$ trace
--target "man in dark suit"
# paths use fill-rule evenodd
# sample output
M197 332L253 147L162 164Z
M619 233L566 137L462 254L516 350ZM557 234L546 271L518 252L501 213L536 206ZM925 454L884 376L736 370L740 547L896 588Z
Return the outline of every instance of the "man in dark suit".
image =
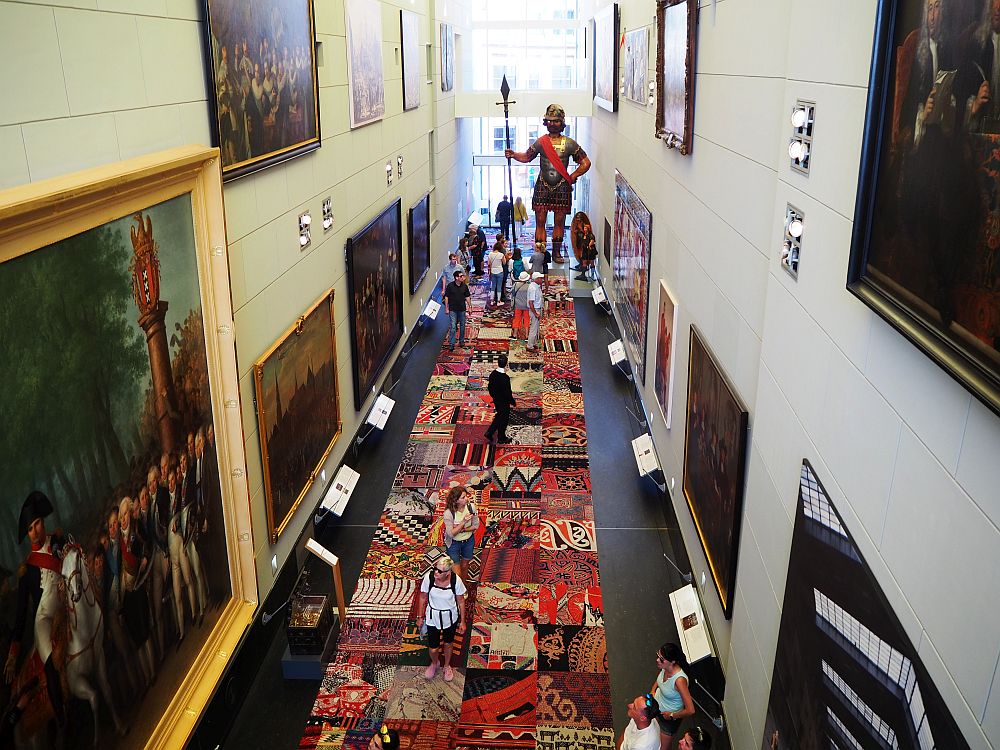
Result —
M510 409L516 404L512 395L511 380L505 369L508 363L508 356L502 353L498 360L498 367L490 373L488 381L488 391L493 400L496 412L494 418L486 432L486 437L492 441L495 435L498 443L509 443L510 440L506 434L510 416Z

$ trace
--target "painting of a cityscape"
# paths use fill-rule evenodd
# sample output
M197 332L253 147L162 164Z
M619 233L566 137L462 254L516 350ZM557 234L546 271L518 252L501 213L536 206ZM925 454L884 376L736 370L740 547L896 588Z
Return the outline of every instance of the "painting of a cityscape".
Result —
M341 432L337 371L334 313L334 293L331 289L311 307L274 345L254 366L254 373L267 505L269 534L273 545L310 486Z

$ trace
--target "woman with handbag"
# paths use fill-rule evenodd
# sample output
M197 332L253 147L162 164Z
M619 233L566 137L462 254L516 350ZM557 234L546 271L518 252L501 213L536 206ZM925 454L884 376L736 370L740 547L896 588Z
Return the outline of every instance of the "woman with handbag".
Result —
M454 571L448 557L443 556L435 561L434 566L421 581L418 608L422 613L418 618L418 627L426 630L430 660L430 664L423 674L426 679L433 679L437 672L439 661L443 664L444 681L449 682L454 679L454 673L450 663L455 635L465 632L464 610L466 587L463 581Z
M481 525L477 509L471 501L472 491L464 486L456 486L449 489L446 498L446 509L443 515L444 529L444 539L447 552L454 564L460 567L460 572L463 579L467 579L469 563L473 557L475 544L474 532Z

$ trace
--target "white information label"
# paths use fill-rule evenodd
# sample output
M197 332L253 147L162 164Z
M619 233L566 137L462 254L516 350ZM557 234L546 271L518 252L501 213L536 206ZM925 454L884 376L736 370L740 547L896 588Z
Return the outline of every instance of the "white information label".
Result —
M600 286L592 290L592 297L596 305L597 304L602 304L606 302L607 298L603 287Z

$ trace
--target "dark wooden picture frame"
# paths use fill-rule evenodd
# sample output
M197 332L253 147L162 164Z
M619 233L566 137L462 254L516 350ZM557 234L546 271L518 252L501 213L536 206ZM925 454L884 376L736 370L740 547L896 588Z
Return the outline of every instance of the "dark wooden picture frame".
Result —
M992 49L987 20L967 39L956 32L955 19L935 30L941 50L937 71L927 50L928 27L922 19L923 3L916 0L879 0L847 288L994 412L1000 415L1000 263L995 262L1000 241L1000 178L996 177L1000 164L1000 92L994 92L978 114L966 115L967 102L975 102L981 87L987 87ZM930 87L952 92L946 100L941 93L933 114L924 116ZM964 49L961 57L950 51Z
M212 134L215 144L220 147L223 180L234 179L317 149L321 144L318 71L315 50L315 27L312 0L276 0L266 3L256 0L240 3L233 0L204 0L205 19L204 30ZM285 82L273 81L267 86L267 75L261 71L258 83L257 70L262 69L264 56L270 57L274 77ZM272 29L271 20L281 18L281 29ZM294 69L294 84L288 69Z
M253 366L255 390L270 544L275 543L308 491L342 431L340 408L334 310L334 290L330 289L287 329Z
M741 525L747 454L749 413L695 326L690 327L687 401L684 446L683 492L693 519L727 620L732 614Z
M420 103L419 23L421 17L416 13L400 9L400 16L402 81L403 95L403 112L418 108Z
M397 199L346 243L351 319L352 370L355 398L355 409L359 411L378 379L403 333L403 307L401 199Z
M430 229L430 192L428 192L408 210L408 253L410 284L410 294L415 294L429 269L431 256Z
M647 348L647 325L649 305L650 273L652 238L652 213L620 172L615 170L615 213L613 239L614 249L611 266L613 300L618 310L624 342L634 364L640 380L645 383Z
M606 111L617 112L619 104L619 88L618 77L620 26L620 13L618 3L612 3L594 15L594 65L593 70L594 102Z
M768 706L761 746L777 750L830 746L831 737L838 747L887 747L886 736L894 737L892 746L908 750L925 747L965 750L970 748L920 657L926 643L918 649L911 640L808 460L802 465ZM849 699L851 693L862 705ZM871 713L859 713L862 706Z
M657 40L656 83L656 114L655 135L664 141L669 148L677 148L682 155L690 154L693 147L693 133L698 0L657 0L656 26Z

